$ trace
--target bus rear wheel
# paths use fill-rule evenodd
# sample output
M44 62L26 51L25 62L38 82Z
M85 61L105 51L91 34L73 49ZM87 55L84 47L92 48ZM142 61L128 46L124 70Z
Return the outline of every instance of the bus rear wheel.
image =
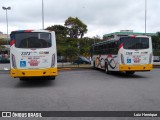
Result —
M126 71L126 74L128 75L132 75L136 72L132 71Z
M96 69L95 60L93 63L93 69Z
M27 78L19 78L20 81L27 81Z
M105 63L105 71L108 75L110 72L108 69L108 65L109 64Z
M48 80L55 80L55 76L50 76L52 77L48 77Z

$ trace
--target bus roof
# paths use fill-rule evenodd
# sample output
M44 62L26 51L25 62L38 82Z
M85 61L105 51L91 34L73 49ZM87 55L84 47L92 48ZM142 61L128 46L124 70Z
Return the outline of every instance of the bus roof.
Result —
M93 44L91 45L93 46L100 45L105 43L109 43L114 41L118 41L120 39L111 38L107 40L104 40L100 42ZM143 34L135 35L135 36L132 34L130 35L126 36L128 35L124 36L122 36L119 38L125 37L149 37L151 36L141 35ZM124 34L123 33L123 35L124 35ZM134 36L132 36L132 35L133 35Z
M17 31L12 31L11 34L15 33L19 33L32 32L52 32L49 30L15 30Z
M100 45L105 43L109 43L115 41L119 41L116 39L111 39L109 40L105 40L91 45L93 46Z
M146 33L134 32L131 31L127 32L116 32L103 35L103 39L105 37L109 37L117 35L117 36L120 35L139 35L152 36L156 36L158 34L154 33Z

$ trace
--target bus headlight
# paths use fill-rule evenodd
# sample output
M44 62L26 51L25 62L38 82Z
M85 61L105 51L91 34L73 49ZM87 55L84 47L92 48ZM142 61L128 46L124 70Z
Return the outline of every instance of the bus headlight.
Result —
M12 66L13 68L17 68L16 63L15 57L12 53Z
M52 55L51 67L54 67L55 65L55 54Z
M124 61L124 57L122 53L121 56L121 63L124 64L125 64Z

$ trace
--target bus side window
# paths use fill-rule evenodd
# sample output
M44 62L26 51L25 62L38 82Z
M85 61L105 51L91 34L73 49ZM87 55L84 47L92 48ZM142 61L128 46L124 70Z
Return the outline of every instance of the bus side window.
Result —
M118 54L118 42L116 40L114 43L114 53L112 54Z

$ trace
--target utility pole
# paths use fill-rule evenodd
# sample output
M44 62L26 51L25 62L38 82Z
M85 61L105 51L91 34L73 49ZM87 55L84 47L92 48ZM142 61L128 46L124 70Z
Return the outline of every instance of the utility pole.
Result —
M146 32L146 27L147 21L146 23L147 17L147 0L145 0L145 34Z
M2 7L2 9L6 11L6 18L7 30L7 43L9 46L8 35L8 17L7 10L11 10L11 7ZM8 51L8 56L9 54L9 49L7 47Z
M44 4L43 0L42 1L42 29L44 29Z

